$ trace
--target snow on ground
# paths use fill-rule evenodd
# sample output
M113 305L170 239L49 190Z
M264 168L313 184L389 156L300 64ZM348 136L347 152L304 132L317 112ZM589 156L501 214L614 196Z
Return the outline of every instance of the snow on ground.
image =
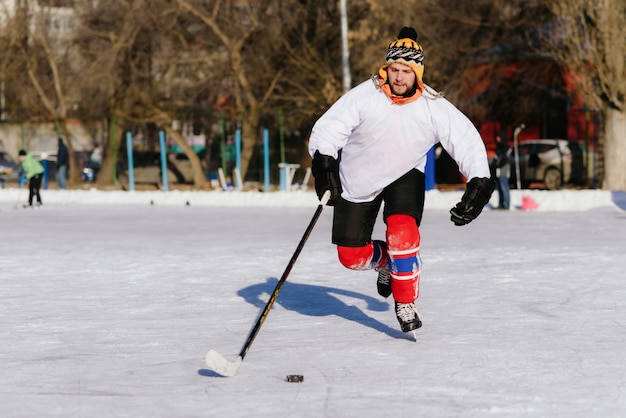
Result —
M454 227L446 210L460 198L460 192L429 192L421 231L424 268L419 306L425 320L415 343L400 332L390 302L376 295L374 272L352 272L340 266L330 239L332 209L326 208L235 378L221 378L205 368L203 357L209 347L234 360L286 266L316 207L317 199L311 192L279 193L42 191L45 206L38 210L13 209L26 197L15 189L0 190L1 278L0 417L277 417L626 417L626 213L622 209L624 194L598 191L513 191L513 205L520 207L523 196L530 196L540 205L536 211L486 209L479 219L464 227ZM303 383L285 383L287 374L303 374ZM379 221L374 235L382 239L385 226Z
M41 192L45 203L80 204L116 204L191 205L229 207L252 206L309 207L316 204L317 198L314 193L305 191L264 193L260 192L185 191L175 190L167 192L157 191L100 191L94 188L86 190L45 190ZM536 211L582 211L600 207L612 207L620 204L626 210L626 192L613 192L601 190L566 190L555 192L540 190L511 190L511 203L513 207L521 208L524 197L529 197L540 205ZM426 208L448 210L461 198L462 191L444 191L432 190L426 193ZM10 202L14 205L26 203L28 193L28 189L8 188L0 190L0 202ZM495 193L490 202L497 207L497 193Z

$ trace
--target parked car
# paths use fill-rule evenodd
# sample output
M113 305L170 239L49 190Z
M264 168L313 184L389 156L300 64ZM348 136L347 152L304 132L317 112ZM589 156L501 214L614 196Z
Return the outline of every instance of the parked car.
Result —
M13 159L10 154L4 151L0 151L0 176L6 180L13 178L17 180L20 169L20 164Z
M586 181L583 149L578 142L561 139L537 139L518 142L520 184L524 188L528 188L532 182L543 182L547 190L558 190L566 184L582 184ZM517 184L517 173L514 161L511 168L511 180L512 184Z
M161 156L159 151L135 151L133 154L133 171L135 183L153 184L158 188L162 186L161 163ZM168 184L184 184L193 182L193 175L190 162L184 154L180 153L170 153L167 160L168 180ZM126 155L121 155L118 163L117 170L118 181L125 186L129 184L128 165Z

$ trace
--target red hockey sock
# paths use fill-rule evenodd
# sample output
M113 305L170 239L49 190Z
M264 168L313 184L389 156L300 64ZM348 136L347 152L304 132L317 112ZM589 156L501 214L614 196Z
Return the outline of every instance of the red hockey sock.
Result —
M340 263L349 269L360 270L378 268L388 263L388 258L385 244L380 241L373 241L366 245L361 247L353 247L337 246L338 256Z
M408 215L397 214L399 215L391 215L386 219L387 229L387 244L391 274L391 284L393 296L396 301L402 303L412 303L419 297L419 283L421 268L421 262L419 258L419 254L420 236L418 227L414 218Z

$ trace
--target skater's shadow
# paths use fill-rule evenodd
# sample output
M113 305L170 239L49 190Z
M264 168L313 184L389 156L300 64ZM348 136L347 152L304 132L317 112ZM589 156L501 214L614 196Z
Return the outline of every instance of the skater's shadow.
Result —
M331 287L285 282L275 302L286 309L308 316L326 316L335 315L371 328L395 338L403 339L407 336L399 330L390 327L365 314L362 310L357 307L344 303L338 296L360 299L367 303L367 309L379 312L389 310L389 303L381 301L363 294ZM275 278L268 278L266 282L249 286L240 290L237 294L249 303L261 309L265 308L268 298L262 299L262 295L271 295L279 280Z

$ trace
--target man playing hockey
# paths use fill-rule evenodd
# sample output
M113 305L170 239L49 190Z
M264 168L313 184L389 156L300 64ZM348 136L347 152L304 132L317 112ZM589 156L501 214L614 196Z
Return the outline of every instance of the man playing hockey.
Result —
M423 49L417 42L417 33L413 28L403 27L396 40L389 45L385 62L375 76L353 88L330 107L314 125L309 142L309 153L313 157L312 170L318 197L330 189L331 195L328 205L334 206L332 241L337 247L339 261L347 268L357 270L375 269L378 273L377 285L379 294L384 297L393 295L396 315L403 332L413 332L423 324L414 303L418 297L421 268L419 227L424 206L425 188L424 170L428 151L439 142L457 163L461 174L469 180L461 200L451 210L451 220L457 225L464 225L475 219L489 200L494 189L490 174L485 147L476 129L465 115L440 95L423 83ZM373 229L378 213L384 201L383 218L386 225L386 240L372 240Z

